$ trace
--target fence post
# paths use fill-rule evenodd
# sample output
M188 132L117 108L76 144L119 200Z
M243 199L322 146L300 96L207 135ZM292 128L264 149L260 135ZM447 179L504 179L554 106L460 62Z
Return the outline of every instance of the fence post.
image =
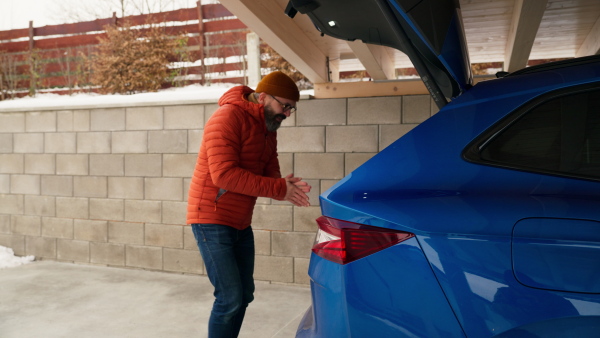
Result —
M35 95L36 89L36 85L35 72L34 65L35 67L34 60L33 52L34 46L34 32L33 21L29 21L29 55L30 77L30 95Z
M260 40L258 34L251 32L246 35L247 51L247 60L248 66L247 70L248 78L248 86L254 88L256 87L261 78L261 74L260 72L261 68L260 61Z
M199 44L199 57L201 64L201 85L205 85L205 74L206 70L204 60L205 55L204 54L204 30L203 17L201 5L201 1L197 1L197 5L199 32L198 40Z

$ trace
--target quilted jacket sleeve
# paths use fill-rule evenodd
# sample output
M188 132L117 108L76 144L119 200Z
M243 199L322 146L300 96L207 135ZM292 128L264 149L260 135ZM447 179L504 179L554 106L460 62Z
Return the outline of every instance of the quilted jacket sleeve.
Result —
M222 113L217 112L205 127L204 141L206 145L209 169L213 182L217 186L228 191L251 196L283 199L286 192L286 184L285 179L258 175L240 166L243 139L244 135L240 135L244 127L242 118L237 114ZM274 171L275 163L269 163L270 171Z

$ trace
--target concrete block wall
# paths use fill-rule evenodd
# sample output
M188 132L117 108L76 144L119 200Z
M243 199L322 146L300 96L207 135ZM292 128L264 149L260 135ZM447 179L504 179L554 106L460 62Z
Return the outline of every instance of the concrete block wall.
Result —
M0 245L12 248L17 255L34 255L39 259L195 274L206 273L191 229L185 225L187 192L201 140L204 124L218 107L215 102L179 105L174 103L140 107L95 107L91 109L37 109L33 111L0 111ZM428 95L419 96L301 100L298 104L298 112L284 122L278 134L280 162L283 176L292 172L312 184L311 207L298 208L286 203L260 197L254 211L253 225L256 243L255 279L280 283L308 284L307 268L316 230L315 219L320 216L319 195L371 157L437 111Z

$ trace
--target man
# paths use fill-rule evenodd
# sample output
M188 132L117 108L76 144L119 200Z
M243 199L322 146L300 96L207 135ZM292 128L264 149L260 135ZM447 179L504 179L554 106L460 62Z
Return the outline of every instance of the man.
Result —
M293 80L283 73L278 71L266 75L259 83L255 91L245 86L238 86L230 89L219 100L220 106L206 124L199 154L191 182L188 200L187 223L191 225L206 267L207 274L215 289L214 293L215 299L209 321L209 337L238 337L247 305L253 300L254 284L253 276L255 248L251 223L256 197L263 197L289 201L297 206L309 206L307 194L312 187L291 173L282 179L277 154L276 131L283 120L295 112L299 96L299 91Z

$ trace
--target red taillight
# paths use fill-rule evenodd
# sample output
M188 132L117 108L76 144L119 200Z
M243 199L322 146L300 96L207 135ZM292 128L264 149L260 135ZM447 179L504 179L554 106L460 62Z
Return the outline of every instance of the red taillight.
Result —
M405 232L381 228L354 223L321 216L316 220L319 228L315 242L312 251L321 257L340 264L346 264L387 248L410 238L414 237L414 234Z

